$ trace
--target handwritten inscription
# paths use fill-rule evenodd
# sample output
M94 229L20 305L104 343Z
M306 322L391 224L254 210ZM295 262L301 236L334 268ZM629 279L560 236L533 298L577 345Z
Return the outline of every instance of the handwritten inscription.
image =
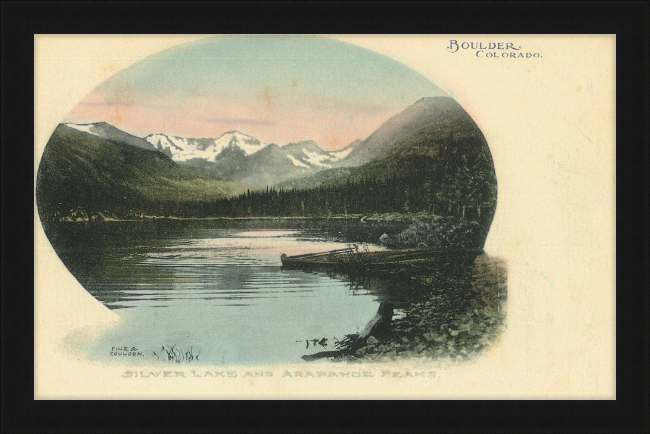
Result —
M457 53L466 50L474 52L476 57L480 58L507 59L535 59L543 57L539 52L524 52L522 46L509 42L471 42L466 41L450 40L449 46L446 47L446 50L451 53Z

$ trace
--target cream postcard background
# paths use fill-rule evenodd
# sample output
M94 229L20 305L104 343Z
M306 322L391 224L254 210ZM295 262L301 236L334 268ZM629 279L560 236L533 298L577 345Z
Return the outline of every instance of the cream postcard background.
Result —
M377 376L385 366L365 365L318 364L266 367L274 372L274 377L245 379L240 376L235 379L189 378L122 378L128 367L90 363L66 351L61 342L70 331L83 327L91 335L115 324L119 317L91 297L62 264L45 236L35 208L35 399L224 398L407 398L543 398L615 399L615 36L435 35L372 36L338 35L329 37L373 50L410 66L450 93L479 125L491 148L499 186L498 209L484 250L508 263L508 303L507 326L499 345L472 363L436 368L435 379L383 378ZM104 36L100 35L35 35L35 145L34 182L41 154L55 127L87 93L110 76L149 55L174 46L206 37L201 35ZM448 53L449 40L515 43L524 52L541 53L541 59L477 59L474 49ZM285 370L374 370L375 378L281 378ZM408 364L389 366L391 370L410 369Z

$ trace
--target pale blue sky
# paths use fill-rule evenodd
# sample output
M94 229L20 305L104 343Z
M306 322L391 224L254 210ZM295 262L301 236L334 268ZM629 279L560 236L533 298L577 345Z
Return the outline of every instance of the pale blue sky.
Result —
M315 139L325 148L337 149L357 138L363 139L384 121L421 98L447 95L431 81L402 64L366 49L324 37L302 36L219 36L181 45L151 56L120 72L99 86L79 104L66 121L73 122L106 121L137 135L157 133L197 137L215 137L226 131L235 129L257 137L263 141L281 144L302 139Z

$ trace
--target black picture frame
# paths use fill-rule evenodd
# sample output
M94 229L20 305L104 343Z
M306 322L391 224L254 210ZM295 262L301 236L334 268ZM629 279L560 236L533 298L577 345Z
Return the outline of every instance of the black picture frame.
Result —
M117 2L2 2L2 415L2 432L430 432L547 432L643 432L648 430L648 26L649 9L647 2L457 2L453 3L401 2ZM33 294L33 174L31 170L33 159L33 49L34 34L119 33L297 33L316 34L367 33L596 34L617 34L617 400L608 401L252 401L34 401Z

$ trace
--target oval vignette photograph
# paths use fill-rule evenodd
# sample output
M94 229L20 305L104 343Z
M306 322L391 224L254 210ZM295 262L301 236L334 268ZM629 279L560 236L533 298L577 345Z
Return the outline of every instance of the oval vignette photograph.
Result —
M323 36L217 36L176 46L141 60L103 82L82 99L51 133L38 167L36 193L38 217L57 256L88 293L120 318L116 325L99 332L73 331L65 339L66 350L87 361L166 367L307 365L320 361L382 365L395 362L465 366L498 346L507 322L507 260L483 251L497 207L497 177L489 144L473 119L449 93L406 65L372 51Z

